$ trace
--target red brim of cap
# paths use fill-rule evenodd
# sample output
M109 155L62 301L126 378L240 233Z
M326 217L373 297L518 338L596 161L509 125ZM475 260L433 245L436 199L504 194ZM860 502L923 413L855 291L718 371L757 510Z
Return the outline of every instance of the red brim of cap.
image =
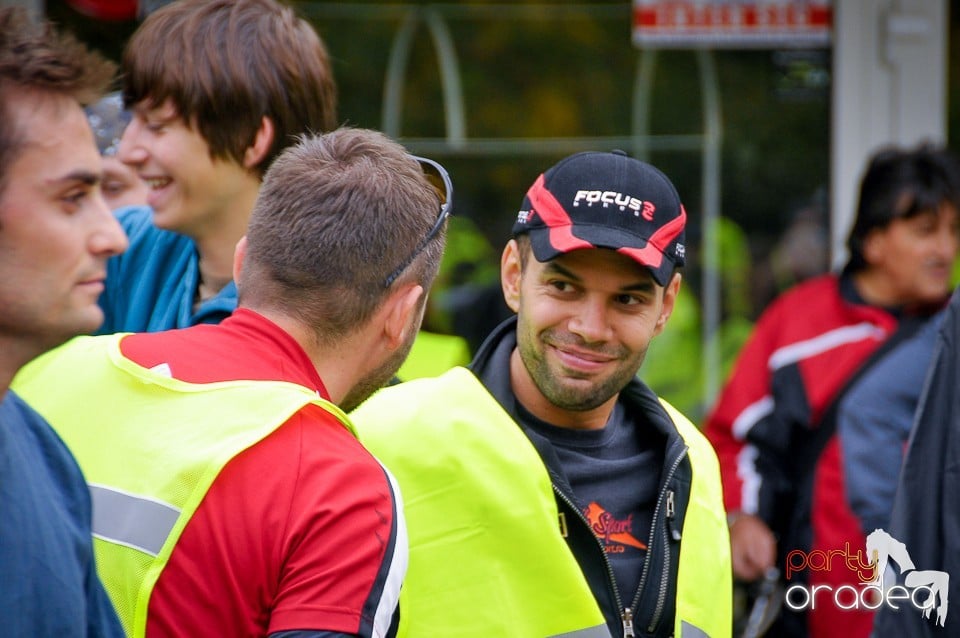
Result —
M614 229L604 226L578 225L551 227L530 228L527 232L535 258L542 263L574 250L593 249L608 249L624 254L649 270L659 286L667 286L674 270L679 264L656 246L642 238L626 235L622 229ZM624 237L629 237L634 240L625 246Z

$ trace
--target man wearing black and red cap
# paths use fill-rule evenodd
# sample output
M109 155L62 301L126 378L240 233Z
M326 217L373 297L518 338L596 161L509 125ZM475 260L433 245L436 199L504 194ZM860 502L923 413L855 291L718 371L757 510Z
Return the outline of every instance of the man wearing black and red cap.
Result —
M681 282L686 214L672 182L656 168L620 153L586 152L567 157L539 177L527 193L500 263L504 298L516 315L495 329L468 368L456 368L437 378L413 381L380 391L352 414L363 441L397 477L403 493L410 540L410 564L401 599L401 634L457 636L730 636L732 577L717 458L707 441L692 424L636 378L651 339L662 331L673 309Z

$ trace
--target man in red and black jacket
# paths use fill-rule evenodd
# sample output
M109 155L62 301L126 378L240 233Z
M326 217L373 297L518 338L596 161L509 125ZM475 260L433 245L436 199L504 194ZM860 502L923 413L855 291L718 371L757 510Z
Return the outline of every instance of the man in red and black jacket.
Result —
M755 581L776 565L786 580L787 593L777 626L770 635L866 638L871 629L873 597L863 606L857 603L869 570L863 533L849 507L842 467L844 443L836 434L836 406L848 387L891 347L913 331L944 304L951 290L951 271L958 249L958 212L960 208L960 166L945 150L925 145L912 149L883 149L872 158L862 181L856 219L847 243L851 258L841 272L808 280L781 295L763 312L704 428L719 456L730 525L734 576L743 581ZM813 607L808 594L816 585L826 585L818 589ZM858 569L858 556L865 566Z

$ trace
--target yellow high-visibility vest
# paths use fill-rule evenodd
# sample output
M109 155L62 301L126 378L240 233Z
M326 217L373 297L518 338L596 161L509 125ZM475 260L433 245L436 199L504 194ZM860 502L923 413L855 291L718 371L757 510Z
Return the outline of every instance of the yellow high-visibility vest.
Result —
M408 573L401 594L400 636L446 636L486 638L500 636L595 638L609 636L605 619L575 558L559 531L557 506L550 477L537 452L525 434L470 371L456 367L438 378L413 380L378 392L350 415L362 441L395 475L403 494L410 546ZM682 529L674 636L728 638L732 628L732 581L728 538L716 455L702 434L671 406L663 404L686 442L695 477Z
M338 407L320 398L314 390L292 383L268 381L236 381L196 384L175 380L161 371L144 368L122 356L119 345L122 335L78 338L28 364L13 381L17 392L51 423L76 458L90 486L94 512L93 528L97 570L129 636L144 636L149 597L179 537L217 475L233 457L269 435L305 405L312 403L323 407L353 432L348 418Z
M421 330L417 335L410 352L396 374L398 378L404 381L416 378L436 376L454 367L468 364L471 357L469 347L465 339L459 336L429 332Z

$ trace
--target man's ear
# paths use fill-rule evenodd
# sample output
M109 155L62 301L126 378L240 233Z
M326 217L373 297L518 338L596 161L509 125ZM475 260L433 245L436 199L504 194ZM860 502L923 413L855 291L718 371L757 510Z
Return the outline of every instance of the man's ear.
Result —
M234 282L239 282L243 261L244 261L247 248L247 238L245 234L239 240L235 248L233 264L233 278Z
M425 292L420 284L407 284L391 292L385 302L384 326L383 331L386 338L388 347L393 350L399 347L406 341L408 330L419 331L422 321L424 311L426 304L420 302Z
M274 141L275 135L275 131L274 124L269 117L263 116L252 145L246 148L244 155L243 164L246 169L253 169L261 163L269 151Z
M657 320L654 332L654 336L660 334L673 312L681 284L682 276L679 272L673 274L673 277L664 290L663 302L660 315Z
M522 266L520 256L520 248L516 240L510 239L504 249L501 259L501 285L506 304L515 313L519 311L520 303L520 293L522 273Z

